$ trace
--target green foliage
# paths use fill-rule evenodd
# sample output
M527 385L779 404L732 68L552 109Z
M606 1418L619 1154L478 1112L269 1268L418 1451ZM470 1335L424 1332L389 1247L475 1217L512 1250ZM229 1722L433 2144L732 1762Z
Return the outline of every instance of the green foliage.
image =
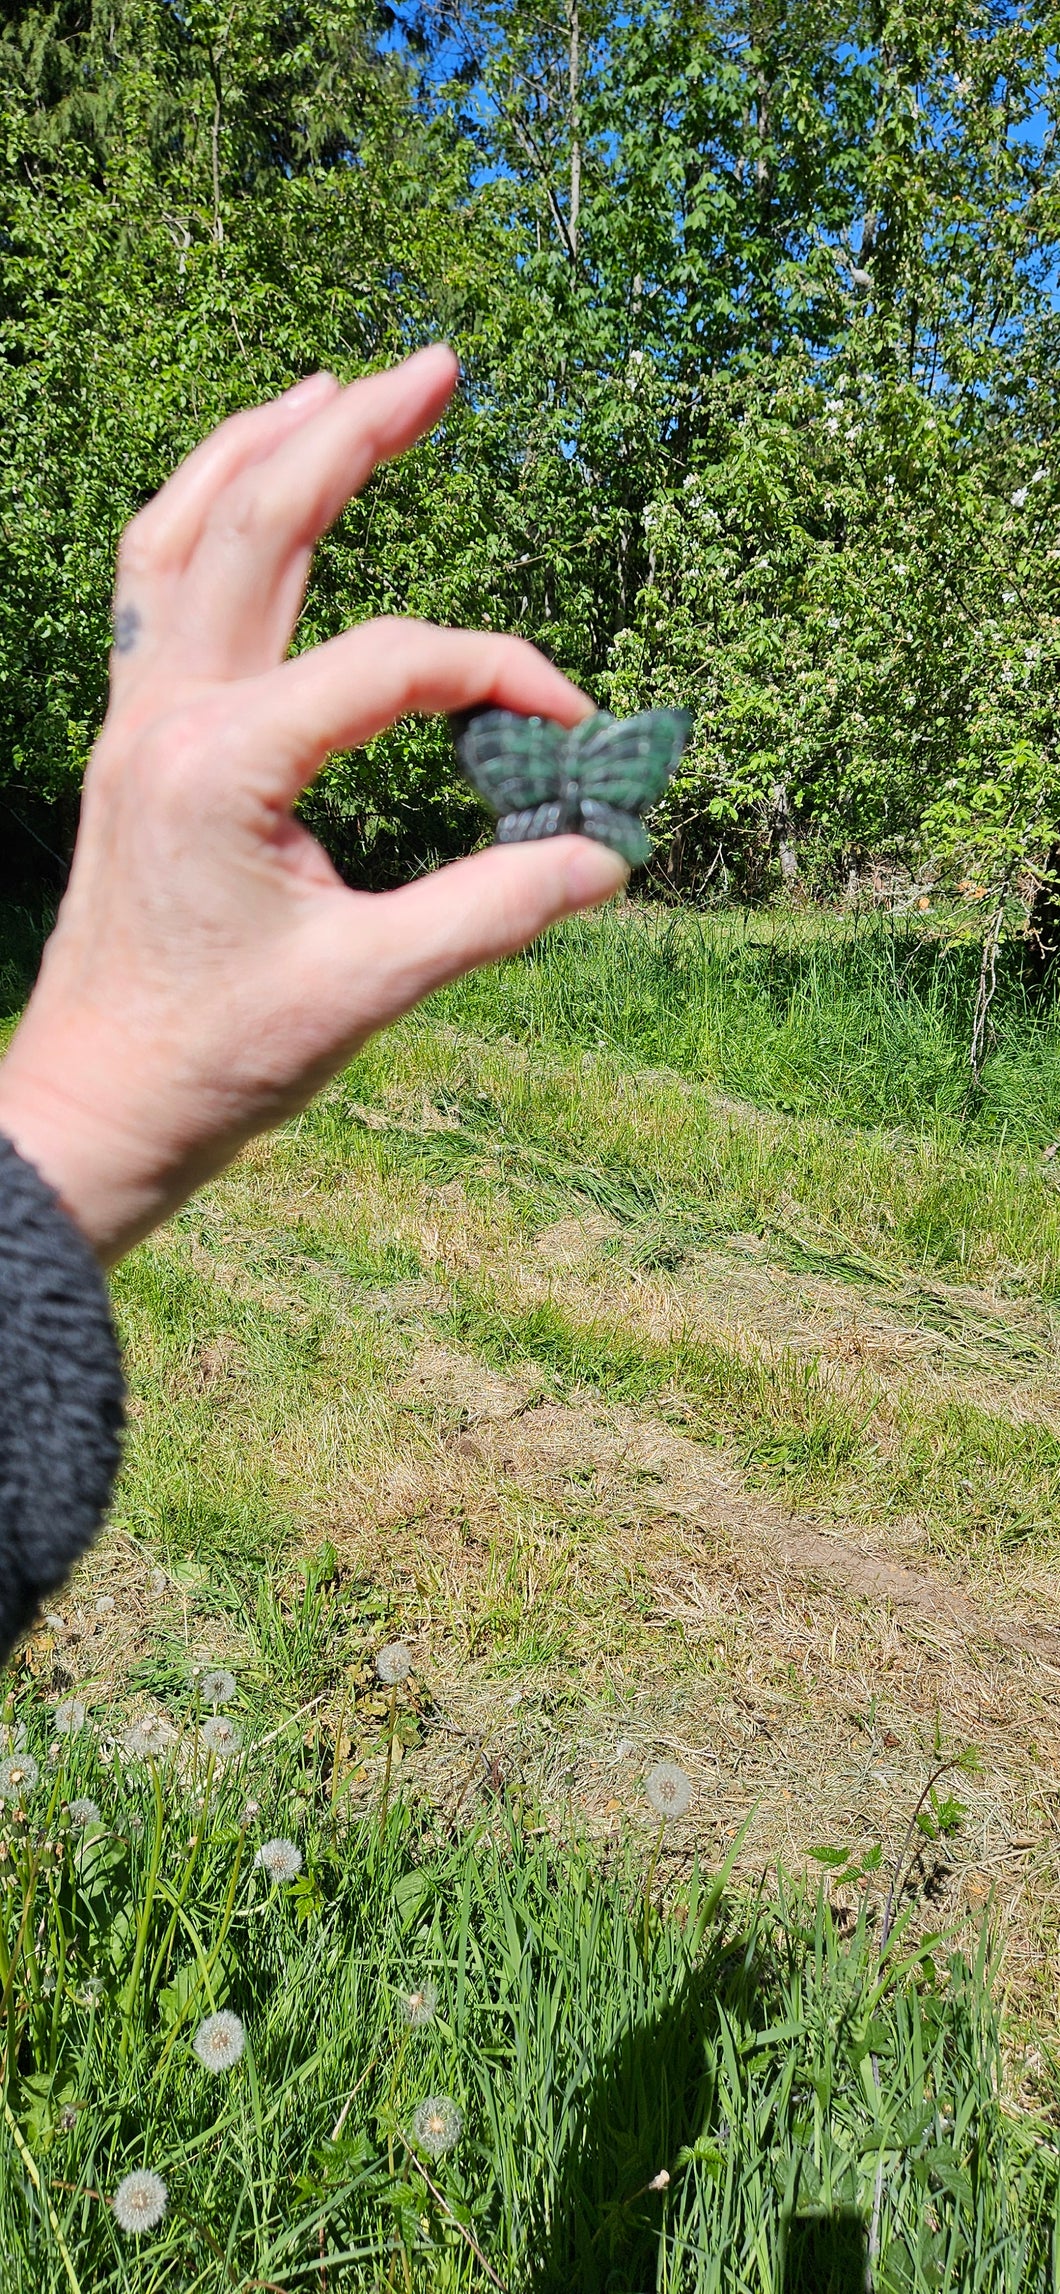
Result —
M698 727L683 773L658 814L662 870L676 884L763 886L780 870L826 886L883 852L965 876L1007 918L1052 887L1058 800L1053 723L1058 567L1050 536L1056 403L1056 59L1045 24L1010 7L745 10L741 0L626 11L601 0L376 11L369 0L337 6L90 1L6 12L0 32L0 108L7 164L0 204L0 780L56 796L76 784L103 705L109 573L119 526L211 423L323 362L350 376L445 332L464 361L464 393L434 440L377 480L321 552L298 643L379 609L516 629L541 641L609 707L690 704ZM330 768L307 812L346 865L377 881L474 841L485 824L454 772L444 729L407 725Z

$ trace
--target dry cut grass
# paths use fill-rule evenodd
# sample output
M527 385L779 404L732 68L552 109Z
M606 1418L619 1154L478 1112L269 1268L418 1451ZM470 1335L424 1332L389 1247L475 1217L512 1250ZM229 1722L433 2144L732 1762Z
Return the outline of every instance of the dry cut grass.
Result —
M1060 1361L1053 1299L1060 1207L1036 1153L952 1128L870 1128L738 1103L692 1077L609 1053L477 1037L422 1015L372 1050L296 1126L261 1144L123 1270L117 1288L133 1383L133 1432L114 1525L42 1657L62 1679L146 1681L168 1651L265 1664L260 1586L295 1583L298 1554L334 1547L344 1601L411 1640L426 1691L421 1722L398 1750L406 1781L460 1821L496 1795L555 1828L573 1818L604 1838L637 1814L641 1773L660 1752L680 1757L699 1787L691 1818L668 1834L663 1871L718 1857L744 1821L743 1871L779 1860L828 1872L840 1906L884 1890L929 1776L941 1771L908 1875L928 1923L996 1910L1013 1996L1035 2021L1051 2021L1060 1912ZM354 1795L376 1788L379 1750L370 1725L350 1734L343 1663L318 1649L291 1690L333 1734ZM102 1585L118 1596L103 1630L92 1607Z

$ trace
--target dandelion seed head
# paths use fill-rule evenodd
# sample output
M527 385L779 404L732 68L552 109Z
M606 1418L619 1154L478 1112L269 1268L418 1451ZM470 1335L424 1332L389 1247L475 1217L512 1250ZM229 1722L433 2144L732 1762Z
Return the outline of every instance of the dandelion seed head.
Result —
M237 2064L244 2050L245 2032L241 2018L230 2010L221 2010L203 2020L196 2031L193 2042L194 2051L205 2068L215 2074L227 2072Z
M163 1758L177 1742L177 1730L165 1715L148 1713L130 1727L123 1740L126 1753L134 1759L147 1760Z
M416 1989L401 1997L401 2012L404 2019L411 2028L418 2028L430 2023L436 2014L438 1993L436 1985L430 1981L426 1981Z
M61 2108L58 2115L58 2121L61 2131L68 2133L73 2131L77 2123L79 2106L71 2104L64 2104Z
M97 1598L95 1605L95 1612L97 1616L105 1616L111 1614L115 1610L116 1604L115 1597L111 1595L103 1595Z
M44 1622L50 1631L59 1632L65 1630L65 1620L60 1613L53 1611L47 1611L44 1615Z
M100 1822L100 1810L96 1803L87 1795L73 1800L69 1803L68 1813L71 1824L76 1827L83 1828L91 1824Z
M0 1759L0 1798L10 1801L20 1801L36 1786L39 1774L38 1764L31 1754L19 1750Z
M87 1708L81 1699L73 1697L61 1702L55 1709L53 1717L53 1725L58 1735L69 1735L80 1731L85 1725L87 1717Z
M210 1752L221 1758L232 1757L241 1750L243 1741L242 1732L236 1723L225 1715L215 1714L202 1724L201 1733L202 1741Z
M378 1652L375 1659L375 1669L380 1682L386 1686L396 1686L406 1679L412 1668L412 1653L407 1644L399 1641L387 1645Z
M89 2006L95 2006L105 1993L105 1984L103 1978L99 1976L92 1976L87 1978L82 1987L82 2001Z
M212 1668L203 1672L198 1682L198 1689L202 1700L217 1709L232 1702L236 1695L237 1685L234 1675L224 1668Z
M666 1820L680 1817L687 1813L692 1799L692 1782L686 1771L674 1762L665 1761L656 1765L645 1780L645 1793L651 1806L659 1816Z
M112 2201L113 2211L120 2228L128 2235L137 2235L154 2229L165 2214L167 2199L166 2185L160 2176L148 2169L138 2169L126 2175L118 2186Z
M437 2095L428 2098L418 2106L412 2121L414 2135L421 2147L433 2157L438 2158L454 2148L459 2141L463 2127L463 2115L458 2105L449 2096Z
M254 1865L264 1870L274 1886L289 1883L296 1879L301 1870L303 1861L302 1852L295 1842L283 1838L277 1838L262 1844L255 1853Z

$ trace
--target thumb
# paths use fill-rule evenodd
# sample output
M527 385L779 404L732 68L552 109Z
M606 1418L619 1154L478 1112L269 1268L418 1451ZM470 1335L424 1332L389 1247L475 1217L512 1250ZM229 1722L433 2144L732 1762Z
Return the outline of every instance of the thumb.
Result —
M619 891L629 877L625 862L608 848L581 836L571 835L518 845L494 846L392 892L376 896L367 908L363 895L343 895L351 904L346 928L353 962L351 984L359 1006L358 1018L367 1033L388 1023L436 988L474 968L520 950L551 923L568 914L605 901ZM331 965L339 951L330 943Z

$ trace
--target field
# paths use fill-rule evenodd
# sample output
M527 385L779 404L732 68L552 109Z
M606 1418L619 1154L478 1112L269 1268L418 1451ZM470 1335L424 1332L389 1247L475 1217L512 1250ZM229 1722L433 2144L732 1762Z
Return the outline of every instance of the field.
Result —
M965 1047L979 951L958 918L672 916L630 907L565 927L527 958L449 991L369 1050L299 1121L249 1154L121 1269L114 1285L132 1389L127 1463L107 1537L10 1673L12 1753L40 1767L1 1829L0 1870L9 1875L2 2234L25 2287L411 2287L793 2289L1053 2287L1060 2283L1055 1994L1060 1896L1060 1024L1004 975L982 1085L970 1091ZM169 2202L157 2228L126 2236L109 2202L123 2173L147 2165L164 2178ZM230 2070L210 2074L189 2044L204 2014L237 2012L246 2043ZM413 2115L431 2093L456 2098L460 2141L431 2150ZM691 1780L688 1811L660 1821L644 1788L660 1762ZM203 1666L232 1673L227 1743L192 1684ZM8 1007L22 992L33 932L8 919ZM274 1887L255 1855L272 1835L295 1843L301 1866ZM127 1732L150 1713L173 1724L155 1757L126 1757ZM411 1670L391 1687L374 1663L389 1643L408 1647ZM63 1809L88 1794L100 1812L79 1831Z

